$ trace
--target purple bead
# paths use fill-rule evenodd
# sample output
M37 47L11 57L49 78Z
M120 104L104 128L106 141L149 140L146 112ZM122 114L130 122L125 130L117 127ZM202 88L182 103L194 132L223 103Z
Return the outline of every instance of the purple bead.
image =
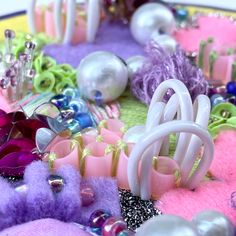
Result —
M227 89L227 93L231 94L236 96L236 82L234 81L232 81L228 83L226 87Z
M4 33L6 39L7 38L11 39L15 38L15 32L12 30L6 29Z
M4 89L6 89L7 86L9 82L9 79L5 77L5 78L0 79L0 87Z
M227 98L226 101L235 105L236 105L236 96L231 96Z
M92 204L95 200L95 195L93 190L90 186L86 185L82 185L80 191L82 203L83 206L88 206Z
M124 230L128 229L126 224L123 220L122 218L118 217L110 217L110 218L106 220L102 228L102 236L116 236Z
M102 210L96 210L95 213L94 211L90 217L89 222L89 226L92 228L97 228L101 229L106 220L110 217L111 217L111 214L109 212Z
M19 58L19 60L23 62L27 62L29 58L27 54L25 53L20 53Z
M36 46L33 42L29 41L25 42L25 47L28 49L34 50Z
M48 178L48 183L50 186L53 192L58 193L61 191L62 191L63 188L65 183L64 179L60 176L56 175L50 175Z

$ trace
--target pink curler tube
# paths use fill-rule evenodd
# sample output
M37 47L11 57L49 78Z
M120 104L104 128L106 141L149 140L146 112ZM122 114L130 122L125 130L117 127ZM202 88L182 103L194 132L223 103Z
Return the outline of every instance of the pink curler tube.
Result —
M89 154L85 157L84 156L85 165L85 169L84 176L87 177L91 177L91 176L95 177L99 177L104 176L102 177L107 177L111 176L112 160L113 153L111 151L109 154L105 154L107 147L108 149L108 145L107 143L99 142L94 142L89 144L84 148L92 152Z
M176 177L175 175L176 171L180 172L180 168L178 164L172 159L170 157L164 156L159 156L157 162L157 171L153 168L151 172L151 192L154 199L158 199L159 198L166 192L176 187Z
M45 14L44 7L42 6L37 6L35 10L35 16L36 30L38 33L43 32L44 32L45 28Z
M79 144L75 140L71 140L67 139L69 140L64 140L57 143L51 148L50 152L55 154L56 155L56 159L53 163L53 168L56 169L64 165L71 165L78 169L79 169L79 165L80 153L81 150Z
M135 144L128 144L128 156L126 154L124 150L121 151L119 158L118 165L117 164L116 178L118 182L118 186L123 189L130 189L128 181L128 176L127 172L128 164L128 157L131 151L134 145Z

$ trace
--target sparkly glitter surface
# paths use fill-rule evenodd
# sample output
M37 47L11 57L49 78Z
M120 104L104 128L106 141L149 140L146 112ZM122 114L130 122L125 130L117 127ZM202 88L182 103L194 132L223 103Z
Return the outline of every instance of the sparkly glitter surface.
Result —
M127 223L128 229L133 230L135 230L143 223L154 216L162 214L160 210L156 209L154 205L155 205L153 200L141 200L141 198L136 196L133 196L131 192L127 190L119 190L120 203L121 207L122 215L125 222Z

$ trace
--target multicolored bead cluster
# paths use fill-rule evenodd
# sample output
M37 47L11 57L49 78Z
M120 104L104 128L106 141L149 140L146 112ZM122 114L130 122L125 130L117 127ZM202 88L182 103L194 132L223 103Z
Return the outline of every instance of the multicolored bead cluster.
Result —
M225 86L226 85L211 86L209 89L208 95L210 98L212 106L213 107L220 103L223 103L228 102L233 104L236 105L236 83L235 81L231 81Z
M112 216L109 212L102 210L97 210L90 216L89 223L90 228L91 227L93 233L94 231L97 235L108 236L133 236L134 234L135 233L127 229L127 226L125 222L119 217Z

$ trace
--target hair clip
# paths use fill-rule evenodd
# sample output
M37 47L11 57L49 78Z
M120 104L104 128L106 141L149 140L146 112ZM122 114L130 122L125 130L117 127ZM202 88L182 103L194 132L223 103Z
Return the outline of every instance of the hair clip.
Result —
M0 207L2 210L0 225L1 230L7 227L34 220L45 218L52 218L67 222L74 222L86 225L88 225L91 214L98 209L103 209L110 212L113 216L120 217L120 211L118 198L118 190L114 180L105 178L93 178L82 180L78 172L70 166L65 166L60 168L52 174L44 163L40 162L35 162L30 165L27 168L24 175L24 181L14 186L12 186L1 178L0 185L5 189L0 202Z

